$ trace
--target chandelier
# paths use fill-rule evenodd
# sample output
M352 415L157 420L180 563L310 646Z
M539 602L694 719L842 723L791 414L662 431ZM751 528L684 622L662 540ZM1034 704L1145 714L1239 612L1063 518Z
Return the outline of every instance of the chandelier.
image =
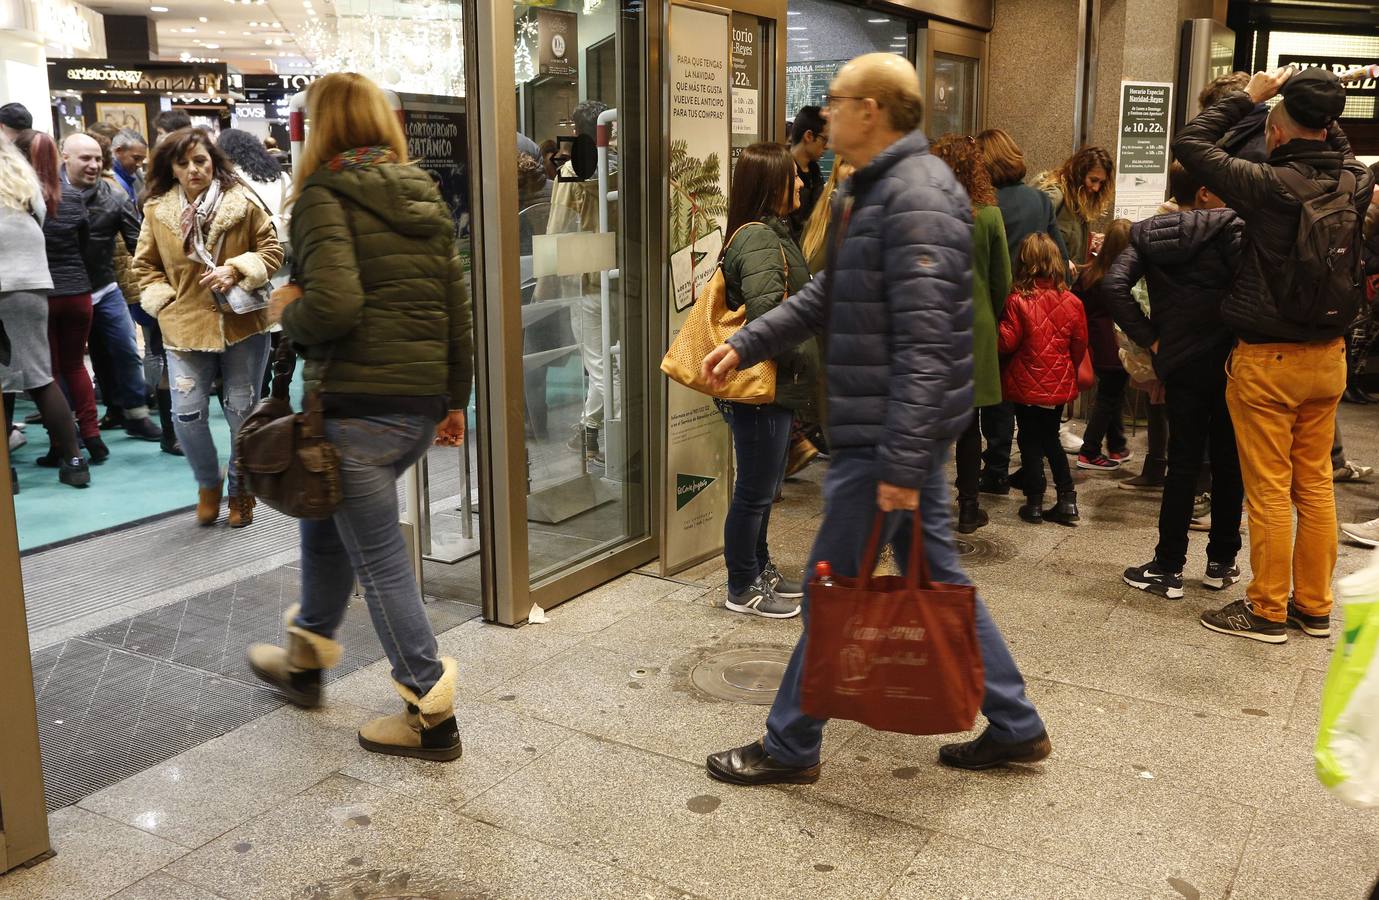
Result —
M297 42L317 72L355 71L366 75L384 87L397 91L455 97L465 97L465 62L462 23L458 16L448 19L439 5L424 4L422 16L398 17L372 14L336 16L329 24L314 17L296 32Z

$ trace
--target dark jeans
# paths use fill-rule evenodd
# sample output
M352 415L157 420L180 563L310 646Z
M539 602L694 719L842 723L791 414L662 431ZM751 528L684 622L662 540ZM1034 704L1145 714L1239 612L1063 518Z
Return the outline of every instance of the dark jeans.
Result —
M1186 363L1165 379L1167 413L1169 420L1168 466L1159 518L1159 542L1154 555L1160 564L1172 572L1180 572L1185 564L1193 504L1203 463L1204 450L1209 450L1212 470L1211 527L1207 553L1209 561L1233 563L1242 545L1240 532L1244 491L1233 425L1226 401L1225 355L1211 353Z
M855 577L877 512L876 497L879 469L872 452L848 450L833 455L824 485L824 518L810 556L807 572L813 572L818 561L829 561L836 575ZM976 629L984 666L985 692L981 711L988 720L994 738L1012 742L1032 739L1044 731L1044 723L1025 693L1024 680L1000 632L979 596L976 605ZM804 631L795 648L767 720L766 752L788 766L811 766L818 762L825 721L805 715L800 707L800 687L809 623L809 594L807 586L803 609ZM920 489L921 518L928 566L934 581L953 584L971 584L961 567L953 541L946 473L940 452ZM887 516L883 537L895 550L895 558L902 567L907 566L912 537L913 513L899 512Z
M142 359L139 354L132 317L125 297L117 287L93 305L91 329L89 338L94 363L98 355L105 357L97 370L103 400L108 408L133 409L147 406L148 393Z
M974 500L978 498L982 455L981 423L980 418L982 408L975 410L965 430L959 437L955 446L956 480L959 501Z
M1018 442L1022 459L1023 478L1026 496L1032 501L1042 501L1047 483L1042 462L1047 459L1057 492L1072 491L1074 486L1066 454L1061 444L1059 433L1061 408L1050 409L1016 403L1014 407L1018 428Z
M1087 423L1081 453L1090 457L1100 455L1104 439L1107 452L1124 452L1127 448L1122 418L1125 391L1129 381L1129 374L1123 369L1112 370L1108 369L1096 371L1096 394L1094 406Z
M769 562L768 531L772 505L783 480L793 421L793 411L774 404L759 405L722 401L715 402L732 432L736 466L736 482L724 529L724 555L729 577L729 590L739 595L750 586Z
M424 455L434 440L435 422L414 413L364 418L329 418L324 421L327 435L341 455L342 501L331 518L319 520L301 519L302 599L295 625L332 638L343 620L357 575L372 621L392 668L392 678L424 697L443 675L436 642L399 524L397 478Z
M986 448L982 455L984 470L996 476L1004 477L1008 476L1015 430L1013 404L1004 402L998 405L983 407L979 410L981 432L986 440Z

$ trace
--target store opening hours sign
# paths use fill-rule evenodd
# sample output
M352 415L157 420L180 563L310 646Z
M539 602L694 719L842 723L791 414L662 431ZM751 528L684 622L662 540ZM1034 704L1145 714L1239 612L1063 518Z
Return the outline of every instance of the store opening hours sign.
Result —
M1116 182L1115 217L1136 221L1154 215L1165 198L1170 157L1169 132L1172 109L1172 84L1123 81L1121 87Z

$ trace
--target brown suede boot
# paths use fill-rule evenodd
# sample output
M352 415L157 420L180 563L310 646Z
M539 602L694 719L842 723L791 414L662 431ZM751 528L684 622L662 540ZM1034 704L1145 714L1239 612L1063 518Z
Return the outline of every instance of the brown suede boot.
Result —
M196 515L198 523L203 526L209 526L214 524L218 517L222 498L223 482L212 488L199 488Z
M412 690L394 681L394 687L407 704L406 712L375 719L361 728L358 735L360 746L372 752L437 761L450 761L461 757L462 749L453 708L456 682L455 659L442 658L443 675L425 696L418 698Z
M230 496L228 500L228 523L230 528L243 528L253 523L253 512L256 505L256 499L251 495L241 493Z
M288 648L265 644L253 644L247 651L248 661L255 674L261 679L277 688L295 705L305 708L319 706L321 698L321 676L324 669L332 668L339 663L343 648L338 642L297 626L293 623L301 607L295 603L285 615Z
M819 451L811 441L806 438L801 438L790 445L786 468L784 477L789 478L806 468L812 460L819 455Z

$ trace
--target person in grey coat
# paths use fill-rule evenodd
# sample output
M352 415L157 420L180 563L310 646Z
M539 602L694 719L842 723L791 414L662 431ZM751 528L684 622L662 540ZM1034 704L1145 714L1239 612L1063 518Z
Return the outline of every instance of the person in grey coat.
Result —
M827 560L836 576L857 577L873 522L882 521L882 539L892 544L901 563L907 563L917 519L921 528L929 571L936 582L970 584L954 548L945 461L972 413L971 203L947 166L931 153L919 127L922 116L921 86L913 66L897 56L877 53L859 57L842 68L830 89L828 114L834 147L858 169L834 201L833 247L827 271L786 302L749 323L704 359L705 376L718 383L735 369L770 358L816 334L826 334L826 380L831 463L825 486L824 519L806 572ZM941 748L940 762L969 770L1040 761L1052 751L1043 722L1025 693L1024 682L997 627L979 598L975 616L986 681L982 710L990 724L978 739ZM764 739L708 757L709 776L736 785L816 782L824 722L801 710L801 680L809 624L795 649L769 716ZM805 588L804 615L809 618L809 588Z

